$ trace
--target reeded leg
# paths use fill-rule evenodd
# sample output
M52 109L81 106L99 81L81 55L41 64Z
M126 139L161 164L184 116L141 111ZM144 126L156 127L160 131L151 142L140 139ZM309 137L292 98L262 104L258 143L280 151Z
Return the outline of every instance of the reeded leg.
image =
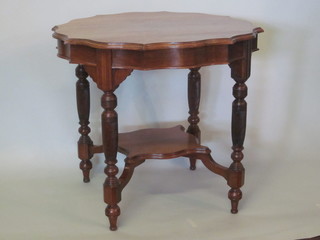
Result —
M229 192L228 196L231 201L231 213L238 213L238 205L239 201L242 197L242 193L240 189L244 183L244 176L245 170L241 162L243 158L243 145L245 137L246 126L246 122L247 104L245 98L247 95L247 87L245 83L250 75L251 44L251 41L246 41L243 48L245 58L234 62L230 64L231 70L231 76L236 82L233 88L233 95L235 98L232 105L232 133L233 151L231 155L233 162L229 168L229 176L228 183L231 188Z
M118 172L118 168L116 165L117 161L116 156L117 156L118 142L118 123L117 114L115 110L117 103L117 99L112 91L108 91L104 93L101 99L101 104L105 111L102 114L102 124L103 146L105 157L106 158L105 162L107 165L105 169L105 173L107 177L104 183L104 200L108 205L105 212L107 217L109 218L110 226L111 231L117 230L117 219L120 214L120 209L117 204L121 201L121 192L119 180L116 176Z
M201 76L199 72L199 68L192 68L189 73L188 76L188 97L189 113L190 115L188 119L189 124L190 124L187 130L187 132L197 137L197 138L200 144L201 132L198 125L198 124L200 120L198 116L199 112L200 97L201 89ZM192 157L190 159L190 170L195 170L196 168L196 159Z
M90 98L89 83L87 79L88 75L82 65L78 65L76 69L76 75L79 79L76 84L77 109L78 110L79 122L80 125L79 132L81 135L78 142L78 155L81 160L80 164L80 168L83 172L83 182L90 182L89 174L91 167L92 169L92 164L90 160L93 156L90 151L90 147L94 144L88 135L90 132L89 122L90 102Z

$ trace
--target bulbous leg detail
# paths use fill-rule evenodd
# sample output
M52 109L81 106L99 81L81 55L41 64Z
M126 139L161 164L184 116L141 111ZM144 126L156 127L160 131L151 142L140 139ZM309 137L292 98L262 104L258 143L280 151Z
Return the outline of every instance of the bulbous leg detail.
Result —
M83 174L83 182L87 183L90 182L90 171L92 168L92 164L90 160L82 160L80 163L80 169L82 170Z
M229 190L228 197L231 201L231 213L235 214L238 213L238 204L242 197L242 191L239 189L232 188Z
M116 231L117 229L117 221L118 217L120 214L120 209L118 205L116 204L114 205L108 205L106 208L105 212L107 217L109 218L110 228L111 231Z

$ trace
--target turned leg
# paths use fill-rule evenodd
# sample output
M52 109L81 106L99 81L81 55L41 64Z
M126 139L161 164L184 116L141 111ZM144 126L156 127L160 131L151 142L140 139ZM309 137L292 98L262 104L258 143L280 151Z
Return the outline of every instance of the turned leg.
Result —
M89 122L90 102L90 98L89 83L87 79L88 75L82 65L78 65L76 69L76 75L79 79L76 84L77 109L78 110L79 122L80 125L79 132L81 135L78 142L78 155L81 160L80 164L80 168L83 172L83 182L90 182L89 174L91 167L92 169L92 164L90 160L93 156L90 151L90 147L94 144L88 135L90 132Z
M231 76L236 82L233 88L233 95L235 99L232 104L232 140L233 144L231 157L233 161L229 168L229 174L228 183L231 188L229 192L228 196L231 201L231 213L238 213L238 203L242 197L242 193L240 189L244 183L244 176L245 170L241 162L243 158L243 145L245 137L246 125L246 120L247 104L245 98L247 95L247 87L245 83L250 75L250 69L251 49L250 42L248 40L247 45L244 49L246 58L238 60L230 64L231 70Z
M107 177L104 183L104 201L108 204L105 211L106 215L109 219L110 225L110 230L115 231L117 228L117 219L120 214L120 209L117 204L121 201L121 192L119 180L116 176L118 172L118 168L116 165L117 161L116 156L117 156L118 142L118 123L117 114L115 110L117 103L117 99L113 92L114 91L106 91L101 99L101 104L104 109L102 116L102 124L103 146L105 157L105 163L107 164L105 168L105 173Z
M200 97L201 89L201 76L199 72L199 68L192 68L189 73L188 76L188 97L189 113L190 115L188 119L189 124L190 124L187 130L187 132L193 135L197 138L199 143L200 143L201 132L199 128L198 124L200 120L198 116L199 112ZM190 157L190 170L195 170L196 168L196 158Z

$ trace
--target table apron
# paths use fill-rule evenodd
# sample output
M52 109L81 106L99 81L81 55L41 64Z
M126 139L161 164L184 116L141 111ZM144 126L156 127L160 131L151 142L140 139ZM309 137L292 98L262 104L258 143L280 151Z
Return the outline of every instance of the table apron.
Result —
M249 45L245 43L248 41L252 41L251 47L253 48L248 51L255 51L257 39L256 38L229 45L213 45L194 48L175 48L152 50L137 50L115 49L96 49L91 47L80 45L75 45L65 44L62 40L58 40L58 56L68 60L72 63L95 67L99 64L100 59L98 56L103 52L111 53L112 58L111 65L113 69L130 69L145 70L183 68L192 68L212 65L227 64L245 57L245 53L249 50L244 48Z

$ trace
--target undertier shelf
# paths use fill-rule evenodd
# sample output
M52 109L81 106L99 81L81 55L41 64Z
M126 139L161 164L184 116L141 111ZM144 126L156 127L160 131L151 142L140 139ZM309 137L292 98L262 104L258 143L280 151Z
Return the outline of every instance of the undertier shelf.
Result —
M197 138L190 134L185 132L184 127L180 125L175 127L169 128L162 128L144 129L126 133L119 134L119 152L123 153L129 158L152 159L167 159L194 154L210 154L210 149L206 147L199 144Z

